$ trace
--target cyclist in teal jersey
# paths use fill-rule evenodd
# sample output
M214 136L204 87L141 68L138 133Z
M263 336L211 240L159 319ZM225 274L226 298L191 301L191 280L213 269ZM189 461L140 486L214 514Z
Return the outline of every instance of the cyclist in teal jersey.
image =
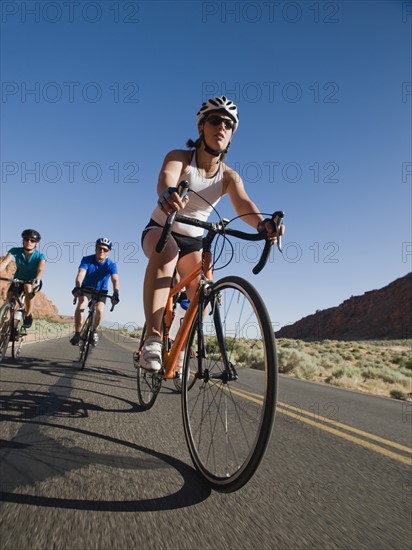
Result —
M17 268L13 277L18 279L34 281L32 284L19 285L25 294L25 311L24 328L31 328L33 320L32 316L34 291L40 284L46 263L45 256L36 248L41 238L39 232L33 229L27 229L22 232L23 246L11 248L0 263L0 272L4 270L14 260ZM15 285L13 282L9 289L9 295L14 288Z

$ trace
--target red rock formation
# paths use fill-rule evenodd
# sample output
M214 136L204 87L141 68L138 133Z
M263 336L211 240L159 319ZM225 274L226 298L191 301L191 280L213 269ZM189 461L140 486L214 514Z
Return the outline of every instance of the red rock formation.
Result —
M316 312L290 325L283 327L276 333L276 337L315 340L327 339L346 340L389 339L397 339L412 338L412 274L410 273L403 277L378 290L369 291L360 296L353 296L338 306Z

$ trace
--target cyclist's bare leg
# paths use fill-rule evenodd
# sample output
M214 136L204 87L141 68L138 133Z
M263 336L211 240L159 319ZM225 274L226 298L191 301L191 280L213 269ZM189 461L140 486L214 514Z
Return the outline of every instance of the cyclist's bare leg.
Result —
M74 315L75 327L75 332L80 332L82 327L84 310L88 302L88 298L85 296L80 296L77 300L77 304Z
M104 314L105 304L102 302L98 302L96 305L96 310L93 331L97 331L103 318Z
M161 330L163 315L169 292L172 278L178 257L179 250L173 238L169 239L164 250L159 254L154 250L162 232L162 228L155 227L147 232L143 242L143 250L145 254L149 259L144 281L144 294L143 298L146 323L146 337L157 336L161 336Z
M180 279L184 279L194 269L201 259L201 251L197 251L187 254L178 260L177 267ZM186 293L190 301L193 299L197 290L198 284L198 279L196 278L189 282L186 288Z
M31 284L25 284L24 286L25 300L25 312L26 316L28 316L32 314L33 306L33 296L32 291L33 289Z
M177 264L177 269L179 278L182 279L189 275L199 262L201 259L202 254L201 251L194 251L180 258ZM186 285L185 289L187 296L189 300L193 300L197 290L198 286L198 278L194 278ZM184 352L182 351L179 358L178 363L178 371L180 371L182 367L183 363L183 358ZM184 350L186 342L184 340L182 349Z

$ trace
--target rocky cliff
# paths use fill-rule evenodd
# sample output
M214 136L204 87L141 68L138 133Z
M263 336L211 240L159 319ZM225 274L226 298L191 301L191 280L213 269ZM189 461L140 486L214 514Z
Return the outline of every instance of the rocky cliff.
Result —
M50 301L41 290L36 296L33 303L33 316L36 318L43 318L58 319L59 316L57 307ZM5 301L8 287L9 287L10 283L6 281L0 281L0 306ZM12 263L7 266L6 270L1 273L1 277L11 278L16 269L15 263Z
M410 273L377 290L369 291L360 296L353 296L338 306L316 312L290 325L283 327L276 333L276 337L312 340L330 339L343 340L390 339L412 338L412 274Z

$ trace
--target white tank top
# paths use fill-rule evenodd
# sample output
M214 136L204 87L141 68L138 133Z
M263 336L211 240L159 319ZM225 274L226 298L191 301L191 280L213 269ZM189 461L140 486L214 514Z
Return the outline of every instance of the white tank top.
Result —
M223 189L223 163L220 163L217 173L211 178L206 178L200 174L196 164L196 155L193 154L191 162L182 174L180 180L187 180L189 183L189 188L197 193L189 193L189 201L183 210L178 213L204 221L207 220L212 210L212 206L216 205L222 197ZM203 229L196 227L176 222L173 227L173 231L179 234L195 237L203 235ZM167 217L157 206L152 214L151 218L163 227Z

